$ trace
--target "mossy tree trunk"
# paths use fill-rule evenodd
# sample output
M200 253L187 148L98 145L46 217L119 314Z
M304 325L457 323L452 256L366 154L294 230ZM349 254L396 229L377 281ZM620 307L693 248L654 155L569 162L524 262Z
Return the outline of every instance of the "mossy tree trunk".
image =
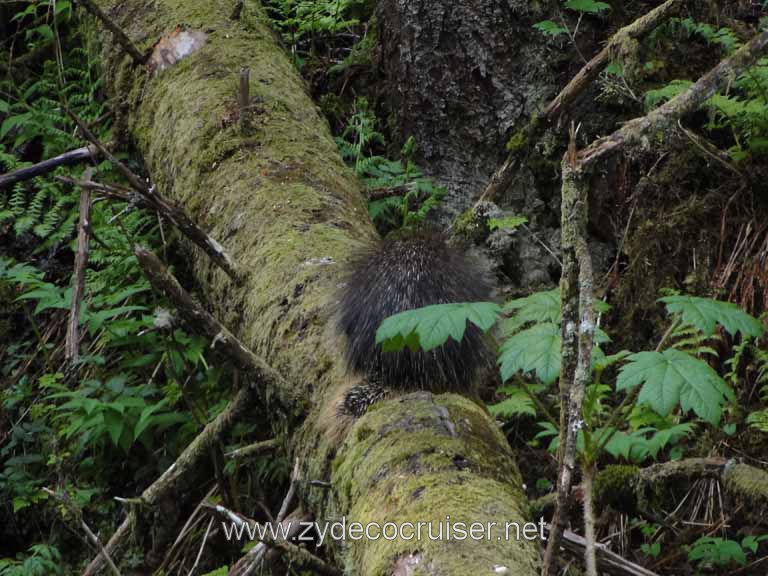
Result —
M247 1L237 20L230 19L235 2L223 3L125 0L113 6L106 2L98 3L140 48L145 50L179 27L208 35L201 49L157 73L135 65L107 33L103 33L102 63L119 115L118 126L137 144L156 190L182 204L230 253L245 278L237 285L196 248L188 247L190 268L207 298L207 307L247 345L279 372L303 401L300 412L271 423L288 441L287 449L302 460L300 495L319 520L420 522L450 519L468 522L525 522L525 500L507 442L485 411L459 396L418 393L383 403L358 422L343 442L327 429L336 424L328 407L347 381L329 311L339 276L339 263L375 236L355 177L342 163L326 123L306 93L300 77L276 43L260 5ZM511 574L536 574L536 545L521 540L499 541L495 531L491 540L364 540L331 545L347 572L362 575L414 572L463 576L477 571L490 573L493 565L508 566ZM237 108L239 69L251 68L252 132L245 138L231 115ZM330 480L333 489L312 488L309 480ZM290 430L278 430L290 421Z

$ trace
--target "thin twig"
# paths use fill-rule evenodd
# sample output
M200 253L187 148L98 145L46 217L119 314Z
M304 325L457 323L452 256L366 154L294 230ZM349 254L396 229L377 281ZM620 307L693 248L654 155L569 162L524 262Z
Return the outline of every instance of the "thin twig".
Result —
M85 270L88 261L89 249L91 198L91 191L87 188L82 188L80 195L80 208L78 230L78 241L73 274L73 287L69 321L65 345L65 355L73 365L77 363L79 356L80 333L79 324L81 306L85 285ZM93 173L93 167L88 167L84 174L84 180L89 182Z
M237 449L225 453L225 457L231 459L240 459L273 450L277 447L278 444L276 439L271 439L259 442Z
M292 557L301 565L309 569L313 573L319 574L323 576L343 576L343 572L335 567L330 565L305 549L290 542L274 539L269 530L263 530L257 535L261 537L260 542L269 547L277 549L285 553ZM207 504L204 507L226 518L231 522L239 526L247 524L256 524L255 522L222 506Z
M149 53L142 54L130 39L125 32L116 25L114 19L109 17L102 11L100 7L90 0L78 0L92 15L99 19L102 24L113 34L117 42L129 55L132 59L135 65L141 65L146 62Z
M197 225L183 208L171 202L158 193L153 185L149 185L125 165L114 157L74 112L65 107L66 111L75 122L83 136L98 148L102 153L118 170L128 181L135 190L143 196L148 203L166 217L184 234L210 257L212 261L228 274L231 278L238 283L241 279L234 261L224 249L219 242L210 236Z
M22 168L0 175L0 188L13 185L18 182L30 179L50 172L59 166L75 164L92 158L98 153L98 149L94 145L89 145L72 150L30 166Z
M196 574L196 570L199 563L212 526L214 521L214 517L212 515L211 517L202 541L195 561L188 574L188 576L193 576Z
M43 491L62 503L67 510L76 520L85 533L89 541L97 548L109 567L114 576L121 576L120 572L98 537L90 528L84 520L82 516L82 511L77 508L66 493L58 493L43 486Z

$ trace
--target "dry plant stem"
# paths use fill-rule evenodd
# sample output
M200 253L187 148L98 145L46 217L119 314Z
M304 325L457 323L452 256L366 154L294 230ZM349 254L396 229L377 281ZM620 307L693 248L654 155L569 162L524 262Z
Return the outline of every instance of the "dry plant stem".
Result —
M122 575L102 544L100 540L83 519L81 511L75 506L66 494L60 494L44 487L42 490L62 503L67 510L77 521L85 533L89 541L99 550L101 555L105 560L110 570L114 576L120 576Z
M605 545L599 545L596 550L596 561L599 568L607 573L625 576L658 576L658 574L641 566L629 561L608 549ZM568 530L565 530L562 537L562 544L564 548L577 555L582 556L586 547L586 542L584 538ZM549 529L549 525L545 528Z
M114 22L114 20L105 14L98 5L91 0L78 0L80 4L84 6L88 12L100 20L103 25L114 35L115 39L125 51L129 54L135 65L140 65L146 62L148 54L142 54L136 47L124 31L119 28Z
M311 573L326 576L344 576L342 571L328 564L318 557L312 554L304 548L283 540L275 540L272 536L269 530L265 530L261 542L268 547L278 549L292 557L301 565L309 569ZM205 505L206 508L224 517L230 522L238 526L249 524L253 525L255 522L240 515L219 505Z
M22 168L0 175L0 188L10 186L18 182L30 179L50 172L59 166L75 164L92 158L98 153L98 149L94 145L89 145L69 151L49 159L40 162L32 166Z
M270 439L251 444L235 450L225 453L225 457L229 459L242 459L253 455L257 455L266 452L271 451L277 448L278 444L276 439Z
M133 172L123 163L116 158L96 137L82 120L70 109L65 107L66 113L70 116L77 126L83 137L93 144L106 159L110 161L115 167L128 181L132 187L144 195L151 194L149 185Z
M197 573L197 569L206 543L208 539L209 534L214 521L213 515L211 517L207 527L204 536L194 563L187 576L193 576Z
M85 268L88 262L90 230L91 194L89 188L81 188L80 200L77 250L75 260L73 277L74 281L69 321L65 346L65 354L72 364L78 362L80 337L79 322L81 306L85 285ZM85 181L89 181L94 170L90 167L86 169L84 177Z
M149 203L139 194L131 189L112 184L108 184L92 181L79 180L65 176L55 176L55 180L65 183L98 192L105 196L116 200L136 203L138 205L149 207Z
M212 261L237 282L240 278L234 261L218 242L201 229L191 218L184 209L166 199L137 175L110 153L75 113L70 110L66 109L69 116L74 120L83 136L93 144L117 169L128 181L133 188L155 209L170 220L177 228L208 255Z
M284 498L277 516L274 521L275 525L278 526L284 521L288 513L288 510L295 496L299 477L299 461L296 459L292 473L289 488ZM250 550L247 556L244 560L242 569L239 573L240 576L251 576L266 553L267 543L261 542Z
M166 554L161 565L157 568L156 572L161 573L167 568L175 556L179 546L185 537L204 516L199 515L202 508L203 504L215 494L217 487L215 484L207 493L204 497L198 504L183 526L176 539Z
M276 518L276 522L279 523L283 521L287 515L289 507L295 497L298 482L300 477L299 474L299 461L297 457L293 468L290 482L289 489L281 505L281 507Z
M707 159L712 160L719 164L729 171L736 175L742 181L742 186L751 187L750 177L736 166L727 154L719 150L715 145L688 129L684 127L680 121L678 121L678 126L682 132Z

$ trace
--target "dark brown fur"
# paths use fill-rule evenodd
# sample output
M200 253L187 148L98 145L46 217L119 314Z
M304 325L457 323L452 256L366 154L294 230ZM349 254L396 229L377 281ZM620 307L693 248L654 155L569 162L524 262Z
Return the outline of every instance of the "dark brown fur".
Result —
M338 306L339 328L346 338L346 357L349 368L354 372L365 375L383 387L405 390L424 389L438 393L450 391L472 395L478 369L489 366L493 358L485 335L470 323L460 344L450 339L442 346L429 352L404 350L397 352L383 352L375 340L375 334L384 319L397 313L434 304L486 301L491 297L491 289L482 270L461 251L448 245L442 236L435 234L419 233L397 239L382 241L350 262L344 286L340 289Z

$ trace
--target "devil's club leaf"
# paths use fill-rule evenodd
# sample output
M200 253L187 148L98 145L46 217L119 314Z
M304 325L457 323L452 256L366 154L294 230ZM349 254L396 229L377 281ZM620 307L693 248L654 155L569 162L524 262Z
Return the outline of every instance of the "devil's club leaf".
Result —
M468 321L478 326L481 330L486 331L495 323L502 309L497 304L488 302L478 302L476 303L455 303L434 305L399 313L384 320L376 332L376 341L386 351L399 351L406 345L413 350L420 348L428 351L443 345L450 337L457 342L462 341Z
M665 303L670 314L680 313L685 324L693 325L700 330L707 336L712 335L717 324L721 325L733 336L740 331L744 337L759 337L766 330L760 321L746 313L734 303L684 295L660 298L660 301Z
M542 323L517 333L512 336L502 345L500 360L502 380L506 381L518 371L525 373L535 372L537 377L545 384L550 384L558 377L560 368L560 355L561 339L559 326L552 323Z
M642 352L628 356L628 363L622 367L617 380L617 390L623 390L641 386L638 402L647 404L660 415L668 415L679 403L683 411L693 411L701 418L715 425L719 422L723 403L732 398L732 393L725 382L707 363L679 350L669 349L663 352Z

